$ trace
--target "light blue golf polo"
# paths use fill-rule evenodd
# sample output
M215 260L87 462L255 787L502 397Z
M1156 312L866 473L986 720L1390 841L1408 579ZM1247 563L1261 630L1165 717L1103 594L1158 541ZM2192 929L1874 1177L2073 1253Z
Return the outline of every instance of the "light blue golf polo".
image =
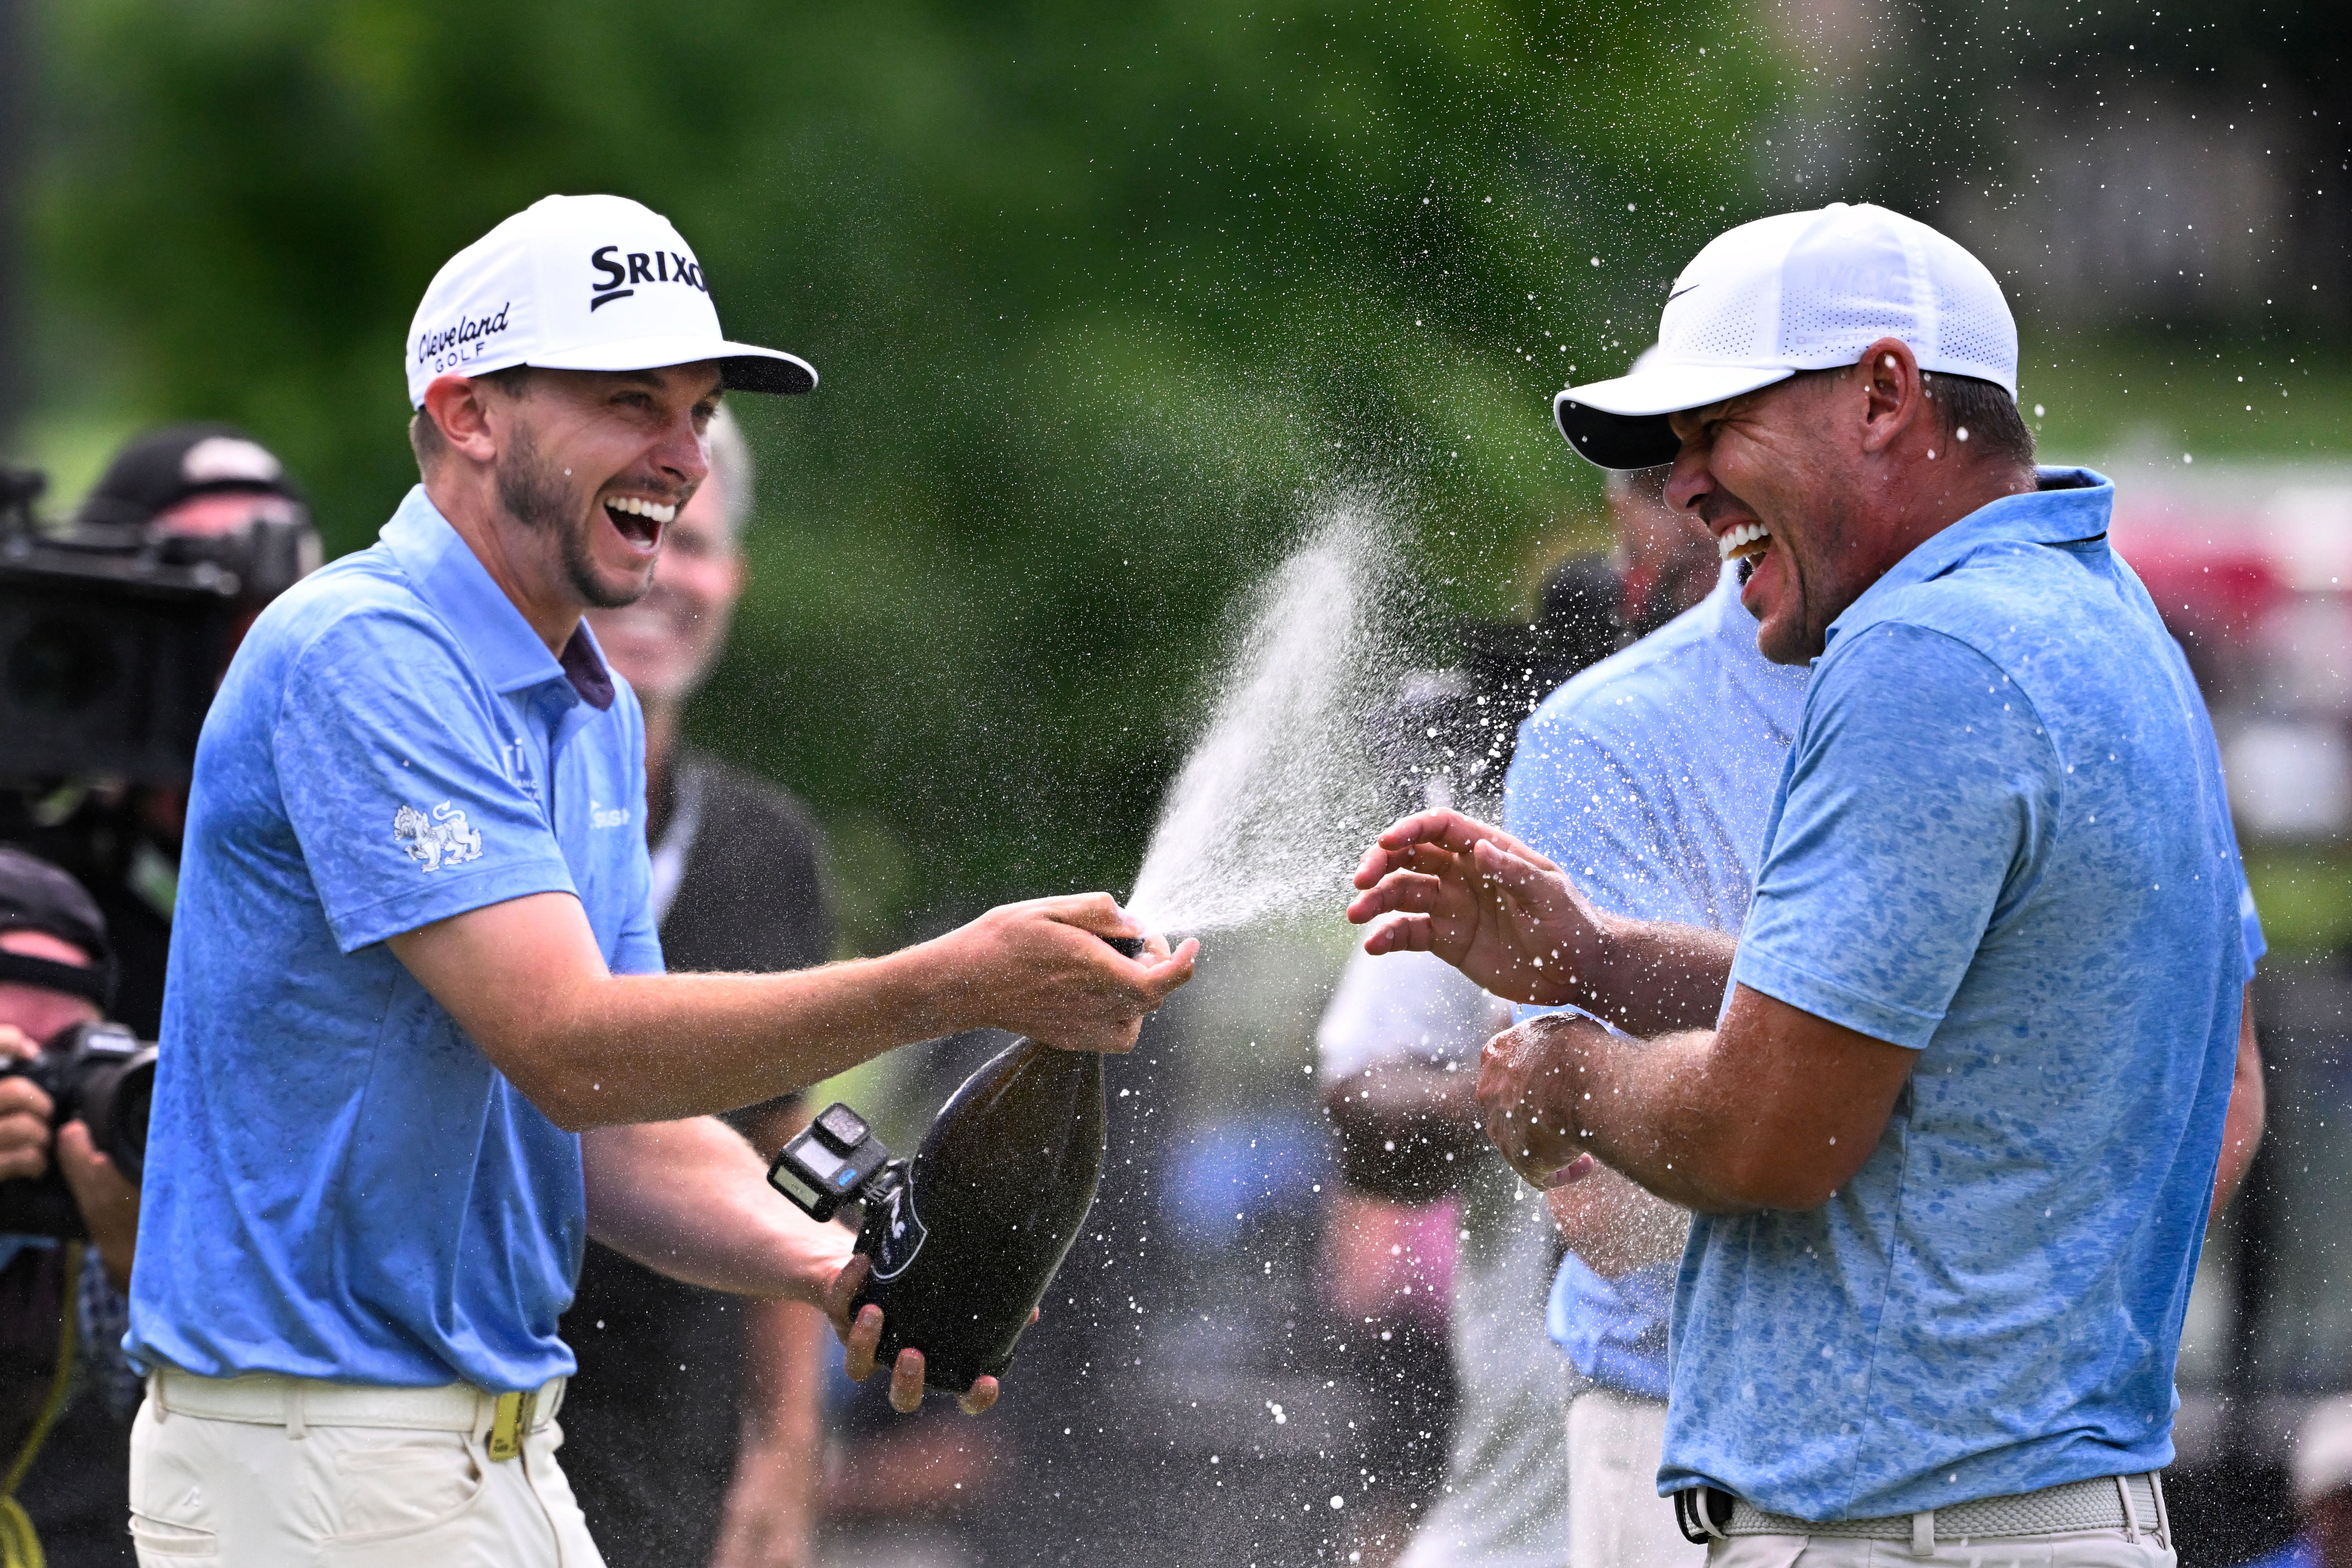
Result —
M583 625L557 661L419 487L410 493L373 546L318 571L269 607L241 646L201 733L181 872L127 1347L136 1360L215 1376L268 1372L371 1385L530 1388L574 1366L556 1331L586 1241L580 1140L547 1121L392 955L383 939L464 912L536 893L575 894L614 972L658 972L663 963L648 906L641 713Z
M1809 672L1768 662L1758 649L1756 622L1739 602L1740 574L1727 565L1706 599L1657 632L1579 674L1549 696L1522 727L1506 784L1505 828L1566 869L1580 891L1604 909L1630 917L1737 931L1745 918L1771 799L1802 710ZM1658 1400L1668 1393L1668 1320L1677 1265L1646 1264L1614 1279L1601 1278L1571 1251L1563 1260L1548 1309L1550 1333L1580 1371L1601 1386ZM1523 1019L1549 1009L1520 1008Z
M1678 1282L1663 1490L1711 1481L1766 1509L1818 1520L1888 1515L2166 1465L2170 1460L2175 1356L2215 1172L2255 938L2242 921L2242 874L2213 737L2189 669L2135 575L2107 547L2112 486L2080 470L2043 472L2042 490L1987 506L1918 546L1832 624L1773 808L1734 981L1917 1054L1907 1086L1862 1171L1819 1210L1698 1218Z

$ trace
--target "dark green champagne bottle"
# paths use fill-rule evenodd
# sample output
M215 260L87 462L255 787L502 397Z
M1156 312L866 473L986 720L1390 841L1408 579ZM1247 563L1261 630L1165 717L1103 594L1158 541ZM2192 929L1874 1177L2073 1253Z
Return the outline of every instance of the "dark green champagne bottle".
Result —
M961 1395L982 1375L1001 1376L1011 1364L1018 1341L1084 1224L1095 1197L1106 1148L1107 1117L1102 1056L1093 1051L1066 1051L1024 1038L974 1071L941 1108L903 1178L869 1201L856 1249L872 1259L872 1271L852 1308L852 1316L870 1300L886 1314L878 1364L887 1368L904 1346L924 1352L927 1385ZM1122 939L1112 944L1138 956L1141 942Z

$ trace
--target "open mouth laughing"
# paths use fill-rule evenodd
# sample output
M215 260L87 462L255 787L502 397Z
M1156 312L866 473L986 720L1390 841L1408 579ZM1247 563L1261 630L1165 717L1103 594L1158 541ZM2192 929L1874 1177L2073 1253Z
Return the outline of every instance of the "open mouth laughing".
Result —
M1724 561L1747 560L1761 555L1771 544L1771 534L1759 522L1745 522L1738 525L1716 536L1720 557Z
M677 507L673 504L654 501L633 496L605 497L603 507L616 531L632 543L649 550L658 547L663 528L676 517Z

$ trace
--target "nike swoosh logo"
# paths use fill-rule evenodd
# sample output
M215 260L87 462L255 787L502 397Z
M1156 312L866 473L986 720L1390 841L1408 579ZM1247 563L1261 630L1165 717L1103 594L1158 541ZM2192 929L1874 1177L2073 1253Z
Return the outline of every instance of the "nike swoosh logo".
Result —
M1699 286L1691 285L1670 294L1668 303L1670 304L1674 301L1693 291Z

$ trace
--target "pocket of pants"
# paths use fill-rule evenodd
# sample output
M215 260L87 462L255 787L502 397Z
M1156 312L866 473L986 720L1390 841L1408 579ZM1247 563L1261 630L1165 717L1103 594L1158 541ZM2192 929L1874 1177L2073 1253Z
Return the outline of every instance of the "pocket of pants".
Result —
M196 1564L220 1562L220 1547L215 1531L157 1519L135 1512L130 1515L131 1532L141 1568L168 1563L173 1568L194 1568Z
M416 1538L465 1515L479 1500L487 1478L474 1445L457 1433L389 1433L379 1430L345 1428L334 1433L339 1444L333 1458L338 1529L326 1543L331 1548L396 1540L416 1546Z

